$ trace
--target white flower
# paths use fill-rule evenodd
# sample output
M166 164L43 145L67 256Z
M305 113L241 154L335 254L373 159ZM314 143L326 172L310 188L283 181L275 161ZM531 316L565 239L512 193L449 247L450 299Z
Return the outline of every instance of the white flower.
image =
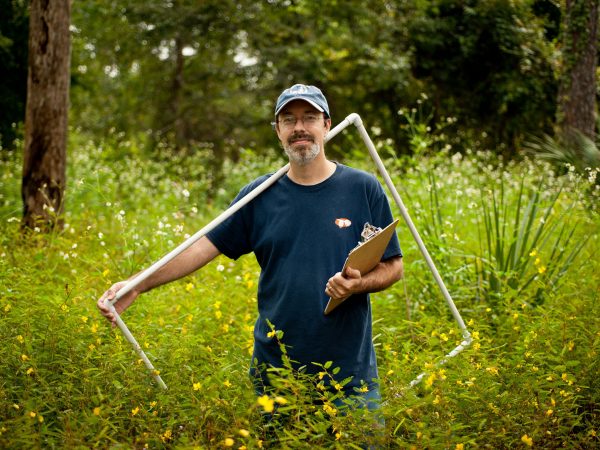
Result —
M220 265L217 265L216 270L219 272L223 272L225 268L222 264L218 264Z

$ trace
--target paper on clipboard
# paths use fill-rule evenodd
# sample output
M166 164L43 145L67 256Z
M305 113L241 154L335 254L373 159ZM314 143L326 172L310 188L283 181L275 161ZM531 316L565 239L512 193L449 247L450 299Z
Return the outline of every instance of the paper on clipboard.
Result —
M393 235L399 220L397 219L385 228L366 241L360 244L350 251L342 270L343 274L348 266L360 271L362 276L369 272L380 262L389 242ZM348 297L340 299L330 298L324 312L325 316L329 313L343 302Z

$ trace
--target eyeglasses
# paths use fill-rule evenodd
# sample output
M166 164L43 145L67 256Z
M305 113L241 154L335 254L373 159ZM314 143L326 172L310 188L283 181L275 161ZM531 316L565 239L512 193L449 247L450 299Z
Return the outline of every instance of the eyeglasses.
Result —
M294 128L298 120L301 120L304 125L308 127L312 126L316 124L322 119L322 115L318 114L307 114L299 119L292 115L287 115L283 116L277 121L282 128L289 129Z

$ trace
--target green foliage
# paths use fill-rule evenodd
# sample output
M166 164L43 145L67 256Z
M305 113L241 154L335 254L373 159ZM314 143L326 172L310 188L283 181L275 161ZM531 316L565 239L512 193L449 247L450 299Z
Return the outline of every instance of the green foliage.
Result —
M18 136L18 124L24 121L27 83L28 27L28 2L21 0L1 0L0 5L0 67L2 67L2 82L0 86L0 148L12 148L14 139Z
M397 159L385 151L387 166L473 337L473 344L441 368L435 364L463 339L404 225L399 232L405 256L405 279L384 292L373 295L374 337L380 368L385 426L383 430L362 410L344 409L336 365L324 364L315 378L293 371L288 364L272 374L277 389L257 398L247 374L256 315L256 286L259 270L252 255L233 262L221 257L196 274L143 295L124 315L124 319L170 388L162 393L117 329L112 329L96 311L96 300L109 285L151 264L222 211L240 187L256 176L283 166L283 161L259 157L249 149L241 153L239 163L226 162L227 178L210 202L205 192L212 178L205 163L210 153L201 151L187 158L173 153L171 165L148 159L138 145L123 138L95 145L76 134L72 137L64 230L45 235L34 231L25 237L19 233L19 178L21 163L17 153L0 162L0 363L0 448L62 447L193 448L261 448L359 448L364 444L380 444L392 448L494 448L535 446L542 448L590 448L598 446L600 331L598 213L590 204L599 200L593 183L573 172L555 177L547 165L526 161L501 165L489 152ZM423 370L427 373L417 388L406 387ZM364 158L351 163L373 172L374 168ZM565 259L587 239L578 256L567 264ZM285 344L285 333L273 323L275 336ZM332 392L318 388L325 381L334 383ZM565 267L558 284L551 281ZM499 283L491 290L491 277ZM542 293L543 303L533 301Z
M540 137L533 137L525 145L525 150L532 155L542 160L549 161L560 174L570 170L575 170L581 174L586 174L593 178L597 176L597 168L600 167L600 149L597 144L585 135L574 130L566 133L560 133L556 136L544 135Z
M488 146L509 155L528 133L550 132L555 115L557 83L553 72L556 65L556 23L560 10L551 2L413 0L401 2L353 1L342 4L336 1L200 2L180 0L169 2L142 2L88 1L73 6L73 78L71 123L94 136L128 136L160 152L165 146L192 153L197 147L210 148L215 156L212 171L218 173L222 162L229 157L236 158L240 147L269 148L275 144L272 132L262 125L270 120L275 99L282 89L298 82L320 85L328 97L335 122L353 112L359 112L370 125L379 129L381 138L393 140L397 154L409 154L414 149L401 112L417 108L423 92L433 101L431 127L445 126L446 117L457 118L456 125L447 129L453 143L463 148ZM345 157L353 141L342 136L329 146L332 156Z
M410 45L414 48L411 66L416 77L424 82L424 88L443 115L461 117L463 131L471 135L473 141L479 140L494 148L509 144L505 152L510 152L527 134L551 129L555 110L557 85L552 68L553 60L552 48L544 35L544 21L534 15L530 2L480 1L459 2L444 0L421 2L413 20L409 22Z

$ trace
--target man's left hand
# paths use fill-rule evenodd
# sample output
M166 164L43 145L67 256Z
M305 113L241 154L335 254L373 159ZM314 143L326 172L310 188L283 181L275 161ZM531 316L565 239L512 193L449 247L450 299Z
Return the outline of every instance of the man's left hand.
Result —
M347 267L344 273L339 272L329 279L326 286L325 293L329 296L335 299L344 299L356 293L361 292L362 278L360 271L349 267Z

